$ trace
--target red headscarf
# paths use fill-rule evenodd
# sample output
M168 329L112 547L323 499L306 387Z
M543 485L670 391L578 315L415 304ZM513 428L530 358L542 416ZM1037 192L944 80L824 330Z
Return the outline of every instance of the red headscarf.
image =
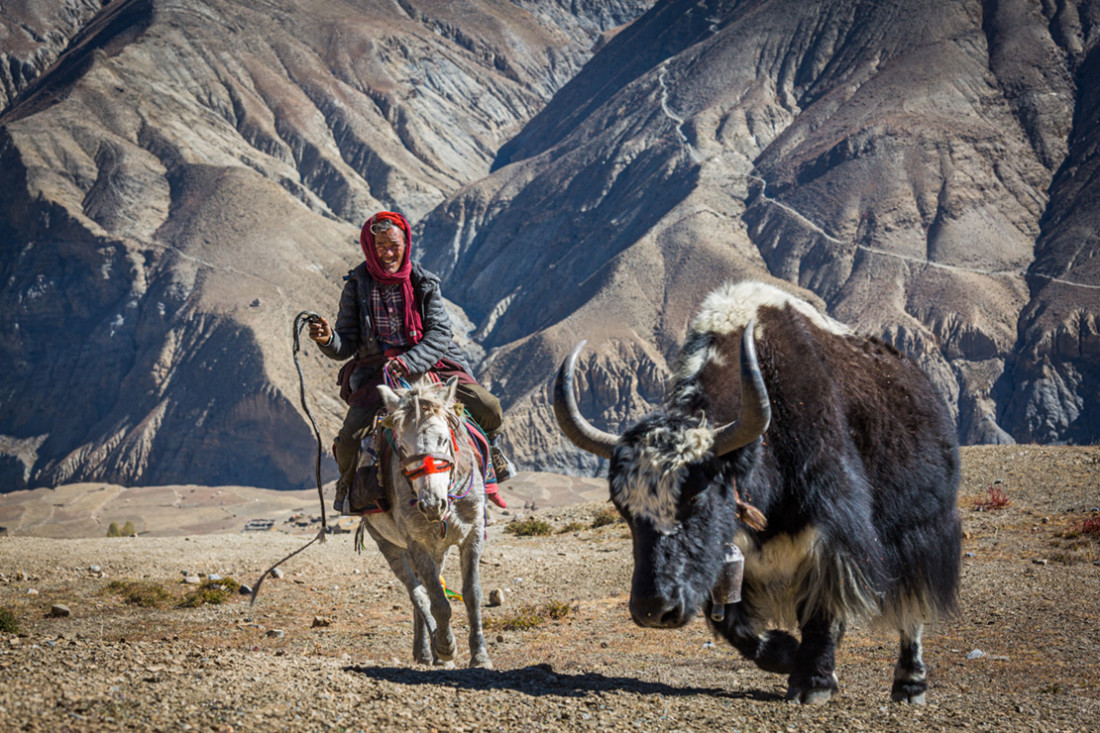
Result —
M411 230L408 221L400 213L381 211L369 218L362 228L360 238L361 246L365 256L367 269L372 278L377 282L388 285L401 284L404 302L404 321L407 336L413 346L423 338L422 320L417 306L410 277L412 269L411 262ZM406 247L401 265L396 273L388 273L383 268L374 246L375 238L370 229L372 225L383 219L387 219L404 232Z

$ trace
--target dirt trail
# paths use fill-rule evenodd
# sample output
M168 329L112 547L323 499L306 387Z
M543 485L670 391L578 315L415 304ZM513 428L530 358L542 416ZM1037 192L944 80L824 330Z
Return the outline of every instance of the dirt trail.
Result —
M626 525L591 526L606 504L589 502L537 511L557 532L548 537L517 537L505 529L523 510L495 516L482 569L484 590L504 589L505 604L485 609L495 671L430 669L412 664L410 608L404 594L373 547L356 556L349 535L336 536L285 563L286 577L266 581L254 607L239 595L218 606L146 609L127 604L108 585L118 579L150 581L181 598L183 573L219 574L250 584L271 562L298 547L310 535L275 532L124 538L63 539L17 536L0 537L0 608L12 611L23 633L0 635L0 730L478 730L919 731L955 729L1010 731L1094 731L1100 704L1100 541L1071 535L1100 503L1100 448L966 448L961 500L966 534L961 612L927 632L925 654L932 685L925 707L897 706L888 701L897 641L890 633L857 627L846 638L838 656L841 696L823 708L807 709L782 703L785 679L754 669L725 644L712 640L700 618L678 631L643 630L631 624L626 607L631 561ZM569 614L525 631L501 629L524 605L569 604ZM972 511L998 478L1011 505L989 511ZM460 665L464 664L465 610L454 603ZM54 603L68 606L70 617L48 616ZM458 587L457 567L445 571L449 586ZM332 623L314 627L317 616Z

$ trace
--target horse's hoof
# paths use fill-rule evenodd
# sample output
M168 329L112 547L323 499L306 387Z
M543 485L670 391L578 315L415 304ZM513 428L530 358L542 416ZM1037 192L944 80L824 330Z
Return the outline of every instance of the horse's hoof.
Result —
M455 664L453 659L449 659L445 660L441 659L437 659L433 664L433 666L444 669L455 669Z
M444 648L433 647L434 654L437 659L443 661L452 661L456 652L456 647L453 642Z
M471 660L468 666L469 668L488 669L494 669L491 660L487 657L480 659L475 658Z

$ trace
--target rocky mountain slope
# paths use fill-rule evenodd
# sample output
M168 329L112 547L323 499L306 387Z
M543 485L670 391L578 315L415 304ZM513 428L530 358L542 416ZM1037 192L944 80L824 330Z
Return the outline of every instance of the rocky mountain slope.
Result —
M56 0L52 2L9 2L0 7L0 109L6 109L16 98L19 92L52 65L67 47L74 36L93 18L104 4L99 0Z
M0 491L69 482L238 484L298 489L312 484L313 435L298 402L289 326L302 308L332 314L345 270L358 261L357 225L377 207L400 208L417 224L418 254L438 273L481 362L480 374L509 408L508 438L523 467L570 471L595 468L556 435L546 385L556 363L577 339L588 338L582 406L594 422L615 430L658 402L679 337L705 291L729 278L760 277L793 289L860 330L882 336L920 361L949 398L964 442L1095 442L1100 436L1100 289L1097 188L1100 3L1003 1L551 0L232 2L225 0L24 0L0 5L3 106L0 121L0 357L9 367L0 373ZM343 412L331 388L336 366L308 347L302 356L312 407L327 441Z
M0 300L0 491L77 480L108 480L126 485L171 482L299 487L312 484L313 437L297 402L297 381L291 358L291 324L298 309L334 309L344 274L358 260L357 225L379 207L398 207L416 219L461 186L486 174L496 151L580 68L604 33L638 15L649 3L621 2L337 2L138 0L66 4L27 0L0 6L4 22L0 48L11 74L0 124L0 263L4 287ZM302 358L323 430L330 437L342 412L331 389L335 366L310 351Z
M502 148L491 175L438 207L422 224L428 265L448 274L447 290L470 314L490 355L486 370L512 401L512 419L523 424L530 458L565 467L577 459L554 434L545 372L581 337L590 339L587 415L614 430L650 405L695 305L706 291L725 279L748 276L777 280L861 331L881 336L922 363L948 398L964 442L1093 441L1100 439L1097 317L1100 313L1097 222L1098 3L952 2L684 2L663 2L609 42L526 128Z

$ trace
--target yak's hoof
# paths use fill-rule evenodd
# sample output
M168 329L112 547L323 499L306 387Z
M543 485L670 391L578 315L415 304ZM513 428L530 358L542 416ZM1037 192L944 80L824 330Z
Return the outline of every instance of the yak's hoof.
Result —
M926 705L926 698L927 684L905 683L896 682L892 690L891 697L893 702L903 703L917 705Z
M785 699L789 703L807 705L823 705L829 702L833 696L839 694L839 683L835 672L825 679L808 680L808 684L804 686L793 683L789 684Z
M793 704L797 704L818 706L828 703L836 691L826 688L822 689L802 690L794 688L789 688L786 694L786 702Z

